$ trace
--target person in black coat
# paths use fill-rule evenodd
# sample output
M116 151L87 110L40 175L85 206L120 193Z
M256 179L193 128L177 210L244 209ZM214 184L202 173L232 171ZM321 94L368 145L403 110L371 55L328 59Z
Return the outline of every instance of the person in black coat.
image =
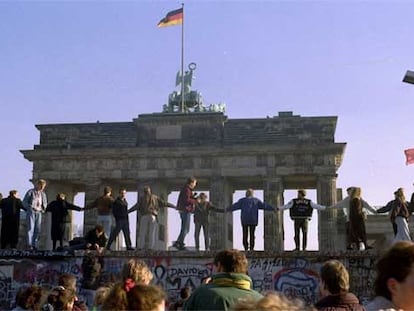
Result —
M122 229L122 233L123 232L127 249L128 250L135 250L132 246L130 235L129 221L128 214L129 213L128 208L128 203L126 199L126 188L120 188L119 195L114 202L112 206L112 212L115 219L115 226L112 230L106 247L109 251L111 246L111 245L116 238L119 234Z
M22 201L18 198L18 194L17 190L11 190L8 197L1 200L0 203L0 208L2 212L1 242L1 248L5 249L9 244L11 248L16 248L18 242L20 221L20 209L27 210L23 205Z
M53 244L53 250L56 250L57 241L59 241L61 247L63 247L63 239L65 235L65 231L67 226L67 224L71 222L71 218L68 210L82 211L83 209L66 201L66 195L63 193L58 193L56 199L56 200L49 203L46 209L46 212L51 212L52 219L51 226L51 236Z

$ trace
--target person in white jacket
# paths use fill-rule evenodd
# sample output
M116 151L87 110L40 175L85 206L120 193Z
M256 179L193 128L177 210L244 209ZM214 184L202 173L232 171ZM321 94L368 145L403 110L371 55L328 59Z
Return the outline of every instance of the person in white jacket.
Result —
M343 209L346 219L346 226L347 242L346 240L347 249L351 251L352 247L349 236L351 231L350 224L350 218L349 220L350 213L350 209L351 193L358 187L349 187L346 189L347 193L347 197L333 205L328 208L330 208ZM361 198L362 209L366 215L366 210L376 214L377 212L373 207L368 204L365 200ZM364 244L364 249L368 249L371 248L367 245L367 241L365 239Z

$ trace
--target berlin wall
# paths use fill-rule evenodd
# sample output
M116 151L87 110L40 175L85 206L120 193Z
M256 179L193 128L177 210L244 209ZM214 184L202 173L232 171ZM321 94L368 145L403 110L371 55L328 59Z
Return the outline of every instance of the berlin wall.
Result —
M323 262L329 259L337 259L343 262L348 269L350 274L351 290L364 302L370 300L373 294L373 282L375 275L375 261L378 257L377 253L362 253L346 254L337 252L331 254L315 252L296 253L288 252L275 255L269 255L257 252L257 254L248 254L249 264L249 276L253 279L253 288L262 293L269 291L279 291L290 297L297 297L302 299L310 305L318 300L319 269ZM56 253L47 251L29 252L18 250L0 250L0 309L9 308L13 304L17 290L23 285L37 284L47 287L56 286L58 277L62 273L70 273L76 276L80 284L82 277L82 256L56 256ZM180 289L186 286L198 287L203 279L212 275L214 253L207 253L193 254L189 252L181 253L161 252L155 256L138 256L150 266L154 276L153 283L162 286L166 292L170 302L176 301L179 296ZM135 253L121 252L117 254L104 255L104 272L102 276L103 282L109 282L117 279L124 263L130 258L138 258Z

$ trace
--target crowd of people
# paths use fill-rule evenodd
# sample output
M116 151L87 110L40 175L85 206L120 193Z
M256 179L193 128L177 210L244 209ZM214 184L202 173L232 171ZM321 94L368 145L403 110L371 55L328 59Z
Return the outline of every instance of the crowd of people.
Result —
M144 261L139 259L126 259L118 278L110 282L98 282L94 288L85 291L82 280L82 287L78 289L76 276L66 273L61 274L54 286L45 287L37 285L28 285L17 290L14 311L29 310L60 310L64 311L95 310L146 310L150 311L177 310L222 310L245 311L268 310L279 311L290 310L294 311L305 310L337 311L344 310L364 311L383 310L414 310L414 243L409 241L400 241L384 252L376 263L376 277L374 283L374 298L363 305L355 294L350 291L351 285L348 270L341 261L334 259L328 260L321 265L319 273L319 295L317 301L307 304L298 297L286 296L283 292L273 291L259 292L254 289L252 280L248 274L248 259L243 251L228 249L217 252L214 258L212 275L194 288L185 285L180 291L180 298L169 301L171 297L162 286L154 284L152 271Z
M404 190L400 188L394 192L394 199L381 208L375 209L362 198L360 187L348 187L346 198L331 206L319 205L306 198L306 189L299 189L296 198L281 206L275 207L254 197L254 189L247 189L245 196L230 206L219 208L208 201L206 193L196 194L197 179L191 176L179 193L177 205L170 203L153 193L150 186L145 185L135 205L129 209L126 198L127 190L121 187L118 196L113 199L111 186L104 187L103 194L83 208L68 202L64 193L58 193L55 200L49 203L45 191L46 181L41 179L35 183L35 187L27 191L22 201L16 190L11 190L8 197L0 200L0 208L2 213L1 248L16 248L18 243L21 210L26 211L27 241L26 249L38 250L43 213L51 213L51 236L53 250L67 249L64 240L71 222L70 211L85 211L97 209L96 227L87 232L83 238L74 240L68 248L72 250L81 248L103 250L111 250L112 245L122 230L127 250L136 250L131 241L130 227L128 215L134 211L138 212L138 224L137 249L154 250L156 246L159 210L163 208L175 208L180 215L181 225L179 234L172 246L179 250L186 250L184 241L190 229L190 222L193 214L195 229L194 239L196 250L200 250L200 233L203 229L205 250L210 250L210 234L209 225L211 213L228 213L240 210L243 246L245 251L253 251L255 246L255 231L258 224L259 210L282 211L287 209L294 223L294 233L295 251L306 250L307 244L308 223L311 219L314 209L322 211L329 209L342 209L346 215L347 249L364 250L371 248L367 243L366 224L366 211L373 213L388 213L395 234L394 243L401 240L411 240L408 222L408 218L414 210L414 194L409 202L405 198ZM302 246L299 240L302 232Z

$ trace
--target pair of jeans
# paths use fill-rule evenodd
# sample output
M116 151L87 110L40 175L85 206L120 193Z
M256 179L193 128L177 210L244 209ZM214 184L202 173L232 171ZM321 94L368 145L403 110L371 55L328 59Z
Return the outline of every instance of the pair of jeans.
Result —
M110 215L98 215L97 218L97 224L100 224L104 227L105 235L108 236L110 235L112 227L112 216Z
M38 242L40 234L42 219L42 212L40 211L35 211L31 209L30 208L27 212L26 216L27 222L27 242L29 247L36 249L38 248Z
M138 248L141 249L154 249L155 247L156 236L157 228L158 223L157 222L156 216L151 214L147 214L140 217L139 231L138 242ZM146 239L148 242L147 246L146 244Z
M188 233L190 228L190 224L191 214L187 212L183 211L180 212L181 224L181 228L180 233L177 239L177 243L184 245L184 241L185 237Z

